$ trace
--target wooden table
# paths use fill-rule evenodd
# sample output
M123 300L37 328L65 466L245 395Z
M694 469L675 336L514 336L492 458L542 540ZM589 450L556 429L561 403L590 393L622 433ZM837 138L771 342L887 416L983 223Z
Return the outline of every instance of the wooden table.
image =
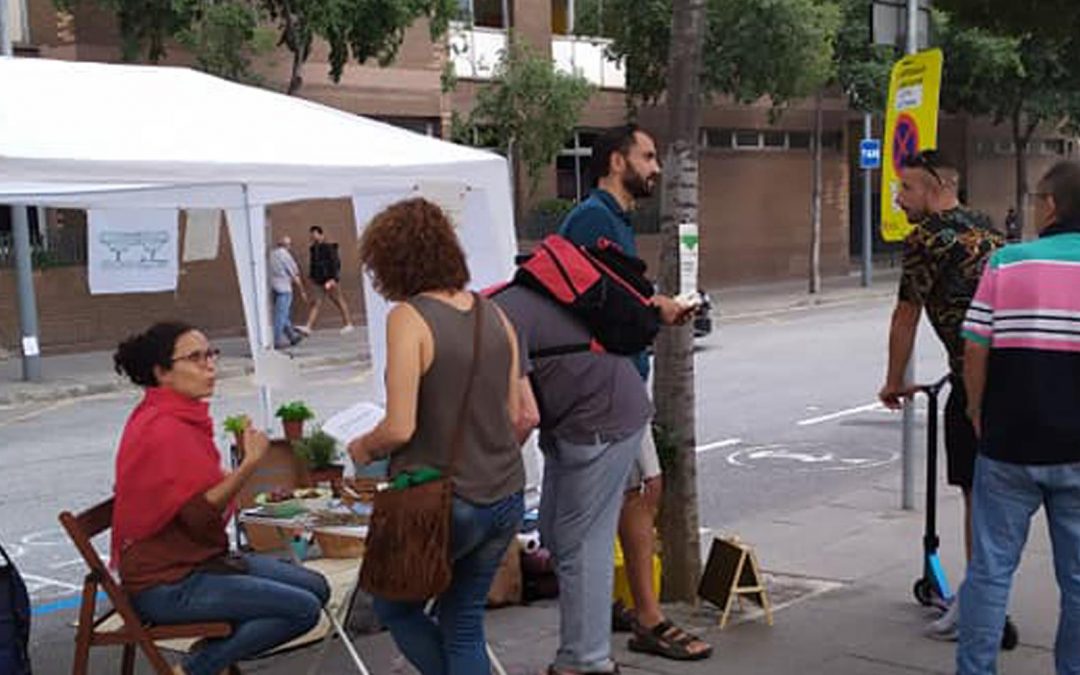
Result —
M344 526L319 526L309 514L305 513L289 518L272 517L259 514L257 508L240 512L239 521L244 524L259 525L274 529L292 558L298 564L303 564L290 542L295 532L320 533L364 539L367 535L368 529L366 525ZM362 675L371 675L344 628L343 622L352 605L358 582L354 580L346 591L344 601L339 609L340 617L326 607L321 608L332 626L332 631L338 635L358 671ZM322 638L318 654L308 670L309 675L314 675L320 668L329 644L330 632Z

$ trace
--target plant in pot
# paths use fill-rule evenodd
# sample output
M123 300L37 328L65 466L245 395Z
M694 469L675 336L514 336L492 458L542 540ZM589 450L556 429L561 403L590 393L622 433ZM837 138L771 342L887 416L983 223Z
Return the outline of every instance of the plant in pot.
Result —
M233 435L236 452L238 458L242 458L244 453L243 442L243 434L249 423L249 418L245 415L234 415L227 417L224 421L224 426L225 430Z
M294 401L281 405L274 414L283 421L282 422L285 438L289 441L295 441L300 440L303 436L303 425L305 421L314 418L314 412L302 401Z
M306 469L306 479L301 480L308 486L315 486L323 482L329 482L337 496L340 492L343 470L344 466L333 463L337 455L337 441L334 437L318 428L313 434L293 442L292 446L295 453L302 461Z

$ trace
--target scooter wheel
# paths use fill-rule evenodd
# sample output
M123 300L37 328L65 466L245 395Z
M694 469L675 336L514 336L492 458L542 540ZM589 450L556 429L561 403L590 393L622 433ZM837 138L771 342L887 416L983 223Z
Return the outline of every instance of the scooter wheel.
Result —
M920 578L915 581L913 588L913 594L916 600L923 606L930 606L933 602L935 593L930 581L924 578Z
M1018 630L1011 620L1007 616L1000 644L1002 650L1007 651L1013 650L1017 647L1019 640Z

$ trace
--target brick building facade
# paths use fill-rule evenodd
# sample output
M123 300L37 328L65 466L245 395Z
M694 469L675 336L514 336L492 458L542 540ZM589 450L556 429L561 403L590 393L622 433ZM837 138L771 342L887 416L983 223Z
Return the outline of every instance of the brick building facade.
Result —
M719 100L709 105L702 115L701 282L707 288L754 281L805 277L809 265L813 111L811 103L796 103L772 122L767 105L736 106ZM374 117L424 133L446 136L452 111L467 112L491 71L505 37L502 0L462 0L474 23L455 27L448 38L455 49L432 43L423 21L409 29L396 61L389 67L349 64L339 83L330 82L325 49L318 45L303 68L300 96L353 113ZM225 230L218 260L182 265L176 293L114 296L89 296L85 267L77 255L79 236L85 238L82 213L43 211L42 236L66 264L35 271L43 348L48 352L108 346L155 318L178 316L205 327L213 334L238 334L243 331L239 292ZM589 140L596 129L622 123L626 110L621 67L604 57L604 40L566 35L573 22L566 0L508 0L514 32L551 57L563 69L577 68L597 85L572 142L543 178L530 206L554 197L573 200L583 192L582 169L588 162ZM822 265L824 275L847 273L858 250L859 175L856 156L862 121L838 98L826 98L823 180ZM31 57L119 62L119 34L111 17L93 3L78 3L73 13L57 12L51 0L10 0L26 11L18 53ZM1001 222L1012 199L1013 167L1006 128L951 117L942 122L942 148L963 159L969 200ZM307 227L318 224L342 247L343 285L355 315L363 317L350 204L342 199L280 205L272 209L273 238L289 233L302 266L306 264ZM0 346L13 347L17 331L13 271L0 266ZM1057 159L1075 152L1074 142L1052 137L1035 142L1028 169L1032 178ZM289 55L279 51L259 59L255 67L267 82L282 90L289 75ZM641 110L641 122L662 137L666 116L663 108ZM443 93L440 78L447 58L453 59L459 82L453 93ZM658 246L645 218L642 253L655 266ZM182 65L191 62L178 47L172 47L167 62ZM333 326L338 317L333 310L322 313L322 325ZM535 231L518 222L523 247ZM3 216L0 212L0 265L4 262Z

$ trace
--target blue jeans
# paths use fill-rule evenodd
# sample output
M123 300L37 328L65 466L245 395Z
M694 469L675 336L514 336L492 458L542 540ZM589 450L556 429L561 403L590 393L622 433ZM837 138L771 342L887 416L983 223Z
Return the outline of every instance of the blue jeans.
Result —
M319 574L294 564L266 556L246 555L248 574L222 574L195 572L177 583L152 587L133 596L133 604L143 619L154 624L224 621L232 624L233 632L228 638L209 640L204 647L186 658L182 665L187 675L217 675L224 669L240 660L253 657L303 634L316 625L322 607L329 598L330 590L326 580Z
M522 492L489 505L476 505L454 497L451 536L453 571L451 586L437 599L434 619L424 613L425 603L408 603L374 599L374 608L381 622L388 627L400 651L422 675L490 675L491 666L487 655L483 621L487 595L496 571L522 521L524 506Z
M994 674L1012 580L1026 542L1031 518L1041 506L1045 506L1053 552L1055 570L1061 596L1060 614L1055 649L1057 675L1080 675L1080 463L1055 465L1019 465L1006 463L979 456L976 462L972 509L973 541L972 559L960 592L960 623L957 665L959 675L985 675Z
M284 293L272 290L273 300L273 327L274 345L279 348L289 345L296 333L291 321L292 292Z

